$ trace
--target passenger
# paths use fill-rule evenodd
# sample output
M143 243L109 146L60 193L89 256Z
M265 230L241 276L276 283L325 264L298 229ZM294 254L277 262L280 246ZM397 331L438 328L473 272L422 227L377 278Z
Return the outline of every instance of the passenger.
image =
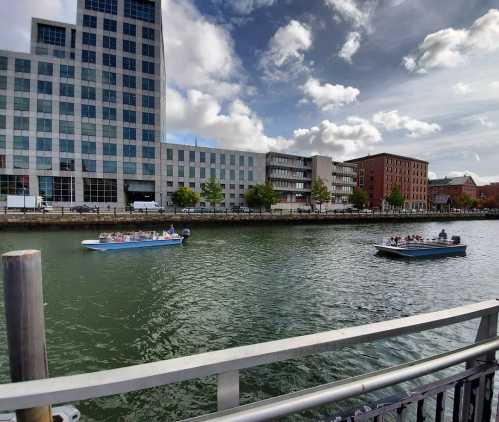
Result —
M168 232L168 234L172 236L172 235L176 234L176 232L173 224L171 224L171 225L167 232Z
M443 228L439 235L439 240L447 240L448 237L446 232Z

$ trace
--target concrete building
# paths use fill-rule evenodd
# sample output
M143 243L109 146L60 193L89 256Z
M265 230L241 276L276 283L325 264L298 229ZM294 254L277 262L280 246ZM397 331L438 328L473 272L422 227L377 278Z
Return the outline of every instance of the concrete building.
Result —
M188 187L200 194L204 183L212 177L216 178L224 190L225 200L221 205L228 208L240 205L246 205L244 194L252 186L265 183L266 159L265 154L194 146L171 144L163 144L161 153L162 169L162 188L164 193L160 199L164 206L173 206L172 198L175 191L181 187ZM208 205L201 199L200 206Z
M37 19L32 19L31 53L27 54L10 51L0 51L0 205L3 205L7 194L21 194L41 195L56 206L67 206L73 203L84 203L102 206L122 206L131 201L141 199L160 200L160 141L164 136L165 128L163 122L165 103L164 95L165 77L161 5L161 0L78 0L76 25Z
M431 208L444 208L447 206L458 206L457 204L459 196L466 195L473 199L478 199L478 189L476 184L472 177L468 176L464 176L462 177L448 178L429 180L429 200Z
M426 209L427 205L427 198L428 164L426 161L385 153L354 159L347 162L358 165L358 186L366 190L369 196L369 207L383 209L387 207L385 198L389 196L395 186L399 187L405 199L405 208L410 209Z

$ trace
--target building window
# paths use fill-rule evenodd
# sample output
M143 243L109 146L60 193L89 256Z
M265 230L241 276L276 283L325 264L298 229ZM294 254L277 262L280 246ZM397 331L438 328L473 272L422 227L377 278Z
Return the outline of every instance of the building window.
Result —
M154 75L155 73L155 65L153 62L143 61L142 64L142 72L145 73Z
M37 111L38 113L42 113L51 114L52 112L52 101L50 100L37 99Z
M91 10L105 13L117 15L118 0L85 0L85 7L87 10Z
M29 79L15 78L15 91L20 92L30 92L30 81Z
M95 87L83 86L81 88L81 97L82 99L91 100L96 100L96 89Z
M29 118L27 117L18 116L14 116L14 130L29 130Z
M142 150L142 154L143 158L150 159L154 159L155 157L155 148L153 147L147 146L143 146Z
M142 32L144 40L145 39L151 40L154 41L155 37L155 32L154 28L146 27L144 25Z
M82 43L83 45L96 46L96 34L94 33L83 32L82 35Z
M6 90L7 88L7 77L3 75L0 75L0 89L2 90Z
M37 151L52 151L52 139L48 138L37 138Z
M31 73L31 61L26 59L17 59L16 57L15 62L15 72L18 73Z
M82 50L82 62L84 63L88 63L95 64L96 62L96 51Z
M85 172L96 172L96 160L82 159L82 171Z
M195 179L196 174L195 167L190 167L189 170L189 178L193 179L194 177Z
M117 137L117 130L116 126L107 125L103 125L102 129L104 138L116 139Z
M132 162L123 162L123 173L126 174L136 174L136 163Z
M254 171L250 170L248 172L248 181L252 182L254 179L253 172Z
M0 115L0 129L6 129L6 116L2 115Z
M102 94L103 102L112 103L116 103L116 91L110 90L103 90Z
M150 163L143 163L143 175L150 176L156 175L155 174L155 165Z
M106 179L84 178L83 180L84 202L104 203L109 202L113 203L117 202L117 181L114 179Z
M226 163L226 155L224 154L220 154L220 163L223 165L227 164Z
M52 82L46 81L40 81L39 79L38 84L38 88L37 90L39 94L52 95Z
M104 18L103 25L103 27L104 31L115 32L117 32L117 22L114 20Z
M171 165L167 165L166 169L166 173L167 177L173 177L173 166Z
M83 17L83 25L84 27L93 28L97 28L97 16L85 15Z
M155 125L155 117L154 113L147 113L143 112L142 115L142 124L145 125Z
M38 23L38 31L37 42L47 44L59 46L64 47L66 43L66 32L65 28L58 27L50 25L42 24Z
M154 58L155 56L155 49L154 45L144 44L142 44L142 55L145 56Z
M59 92L61 97L74 97L74 85L70 84L62 83L60 83Z
M210 164L216 164L216 153L210 153Z
M220 178L221 180L225 180L225 169L220 169Z
M136 112L131 110L123 110L123 121L129 123L136 123Z
M117 162L115 161L103 161L103 173L112 174L116 174L117 172Z
M200 170L200 177L201 179L205 179L206 177L206 169L205 167L201 167Z
M136 130L135 128L127 127L123 127L123 138L126 140L136 140Z
M4 71L8 70L8 57L4 56L0 56L0 71Z
M143 78L142 79L142 89L148 91L154 91L155 89L155 82L153 79Z
M103 48L112 49L112 50L116 50L116 44L117 46L116 39L116 38L108 36L104 36L103 39Z
M250 167L254 167L254 157L250 156L249 158L248 156L248 166Z
M135 37L136 35L136 25L129 23L125 22L124 24L123 22L123 33L126 35Z
M39 183L39 190L40 194L44 199L46 201L53 202L51 201L60 202L70 202L75 200L75 180L71 177L62 177L40 176L38 177Z
M178 176L179 178L183 178L184 176L185 170L183 166L180 166L178 169Z
M124 92L123 95L123 104L126 105L132 106L136 106L136 95L131 93Z
M103 115L103 120L107 120L114 121L116 120L117 113L115 108L103 107L102 111Z
M147 0L125 0L125 17L144 21L154 23L155 21L155 3Z
M216 178L216 168L210 168L210 178Z
M39 62L38 65L38 75L51 76L53 75L53 64L51 63L43 62Z
M54 57L64 59L66 55L64 50L55 50L54 49L53 54ZM75 57L75 53L73 51L71 54L71 58L73 61Z
M231 181L235 180L235 170L231 169L230 172L230 179Z
M30 100L29 98L19 97L14 97L14 110L19 111L29 111L30 109Z
M95 142L83 141L81 143L81 153L84 154L91 155L95 155L96 153L96 144Z
M144 95L143 97L142 95L142 107L145 108L155 108L155 97L151 96Z
M72 121L59 120L59 133L62 134L74 134L74 122Z
M127 75L123 75L123 86L127 88L134 89L136 88L136 78L135 76Z
M29 176L25 175L0 175L0 200L6 200L6 195L22 195L24 194L29 195Z
M173 159L173 149L169 148L168 148L166 152L167 152L167 160L172 161Z
M235 166L236 159L234 154L233 156L231 153L230 158L230 164L231 166Z
M136 43L133 41L127 40L123 40L123 49L124 51L129 53L134 54L136 53Z
M74 153L74 141L70 139L60 139L59 142L59 151L62 153Z
M0 154L0 169L5 169L6 167L6 156L2 154Z
M6 139L5 135L0 135L0 149L5 150L6 146Z
M116 73L105 71L103 71L102 74L102 82L103 84L112 85L116 85Z
M83 123L82 121L81 126L81 135L84 136L88 136L95 137L96 135L96 124L92 123Z
M91 118L95 119L96 117L96 107L92 105L81 104L81 117L84 118Z
M244 180L245 176L245 174L244 170L240 170L239 173L239 180L242 180L240 181Z
M73 172L75 168L74 163L74 159L70 158L60 158L60 167L59 165L60 171L68 171Z
M39 156L37 157L36 158L36 169L39 170L52 170L52 157L43 157Z
M95 69L83 68L81 70L81 79L84 81L96 82L96 71Z
M123 156L126 157L136 157L136 146L134 145L123 145Z
M14 155L13 158L13 165L14 169L29 169L29 157L27 156Z
M74 103L62 102L60 102L59 105L59 114L62 115L74 115Z
M144 129L142 131L142 141L145 142L155 142L155 132L154 130Z
M29 137L25 136L14 136L13 141L13 149L16 150L29 150Z
M131 71L136 71L136 60L131 58L125 57L123 57L123 69Z
M240 156L239 159L239 165L240 167L244 167L245 163L245 158L244 156Z
M112 67L116 67L116 56L111 54L103 53L102 58L103 61L102 62L104 66Z

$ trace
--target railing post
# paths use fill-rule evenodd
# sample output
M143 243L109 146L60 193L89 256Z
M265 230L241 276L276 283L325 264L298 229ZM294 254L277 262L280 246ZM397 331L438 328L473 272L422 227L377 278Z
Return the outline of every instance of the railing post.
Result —
M48 378L48 368L46 348L42 282L41 255L40 251L33 250L9 252L2 256L4 271L4 293L11 380L17 382ZM17 422L52 422L52 414L50 405L28 409L16 410Z
M233 371L225 373L218 374L217 379L217 397L218 411L230 409L239 406L239 401L240 397L239 390L240 385L239 382L239 371Z

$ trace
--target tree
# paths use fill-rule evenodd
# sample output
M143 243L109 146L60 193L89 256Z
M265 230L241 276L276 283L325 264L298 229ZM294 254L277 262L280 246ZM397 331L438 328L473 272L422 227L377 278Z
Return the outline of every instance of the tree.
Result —
M389 205L390 205L395 208L399 208L403 206L405 202L405 199L401 192L400 188L397 184L396 186L394 186L390 194L386 199Z
M475 204L475 200L465 193L458 195L453 201L455 205L459 208L472 208Z
M245 197L248 206L255 208L261 208L270 209L272 205L277 204L280 200L280 194L274 190L271 183L267 182L266 184L255 185L246 192Z
M361 188L355 188L353 193L350 198L351 203L353 204L355 208L359 209L363 209L367 206L369 198L368 193L367 191Z
M182 207L194 206L198 203L200 198L199 195L187 187L180 187L173 195L172 199L175 205Z
M326 203L331 201L331 194L322 179L318 178L315 178L312 184L311 199L316 202L320 204L320 210L322 213L322 203Z
M218 204L224 200L223 189L217 179L213 177L208 180L208 182L203 186L201 196L204 198L214 207Z

